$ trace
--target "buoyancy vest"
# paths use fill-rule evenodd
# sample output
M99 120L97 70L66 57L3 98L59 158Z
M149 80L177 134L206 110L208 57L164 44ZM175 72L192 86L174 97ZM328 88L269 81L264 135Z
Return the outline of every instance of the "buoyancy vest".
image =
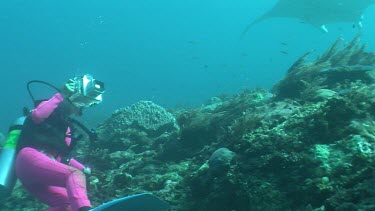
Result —
M74 130L68 118L57 108L56 110L52 112L50 116L41 123L35 123L32 119L31 114L28 115L26 119L22 130L17 148L18 151L25 147L32 147L38 149L47 150L51 152L58 153L64 156L70 153L76 143L72 134ZM66 133L69 126L71 133L71 144L68 146L65 141L67 135Z

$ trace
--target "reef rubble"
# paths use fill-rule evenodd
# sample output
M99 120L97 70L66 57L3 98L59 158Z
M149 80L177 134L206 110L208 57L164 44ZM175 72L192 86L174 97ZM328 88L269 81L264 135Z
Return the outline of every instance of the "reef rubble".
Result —
M358 36L345 46L340 38L321 56L313 60L308 60L310 52L302 56L288 71L285 77L269 91L259 89L247 90L232 96L222 96L214 98L206 104L194 109L177 108L168 110L151 102L144 101L129 107L115 111L111 117L96 128L99 139L89 145L83 145L76 155L94 168L92 174L88 176L89 188L89 195L94 206L119 197L144 192L150 192L169 202L173 206L173 210L227 210L245 211L253 210L375 210L375 53L366 51ZM25 193L18 187L4 204L0 205L0 210L15 210L27 207L40 208L44 207Z

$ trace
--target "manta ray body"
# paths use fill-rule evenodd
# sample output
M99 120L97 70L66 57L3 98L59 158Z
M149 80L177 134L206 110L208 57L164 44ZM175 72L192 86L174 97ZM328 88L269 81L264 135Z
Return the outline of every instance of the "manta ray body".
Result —
M301 22L313 25L313 26L321 28L323 31L328 32L325 24L340 22L350 22L357 23L359 27L362 27L362 20L364 11L371 5L375 3L375 0L279 0L276 5L263 15L259 17L253 22L249 24L244 32L245 33L253 26L258 23L266 19L279 17L282 18L292 18L299 19Z

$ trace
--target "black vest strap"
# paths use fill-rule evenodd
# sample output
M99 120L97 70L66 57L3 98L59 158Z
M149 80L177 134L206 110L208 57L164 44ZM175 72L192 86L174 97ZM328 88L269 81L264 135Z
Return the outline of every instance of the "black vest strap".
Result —
M95 141L97 139L97 135L95 131L92 129L88 129L87 127L77 120L73 118L69 118L69 122L73 123L79 127L89 136L89 140L91 141Z

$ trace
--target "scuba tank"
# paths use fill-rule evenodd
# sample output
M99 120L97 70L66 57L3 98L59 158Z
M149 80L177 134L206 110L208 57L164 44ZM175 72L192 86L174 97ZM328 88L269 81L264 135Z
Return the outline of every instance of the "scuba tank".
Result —
M22 130L23 125L26 117L24 116L17 119L14 123L9 129L8 135L4 145L0 152L0 200L8 196L9 196L14 187L16 181L16 177L14 168L15 160L17 153L17 143Z

